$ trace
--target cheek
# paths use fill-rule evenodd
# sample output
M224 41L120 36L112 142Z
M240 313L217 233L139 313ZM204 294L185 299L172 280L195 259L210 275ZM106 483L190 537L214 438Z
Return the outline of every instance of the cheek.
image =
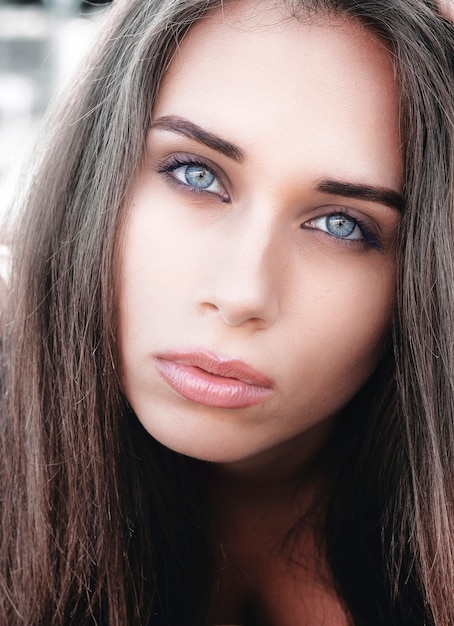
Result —
M179 224L174 224L165 206L162 206L156 194L149 196L138 193L136 201L131 208L130 217L123 234L123 246L120 267L120 321L122 326L127 326L125 319L134 318L142 311L150 318L161 308L166 297L177 298L179 289L186 284L182 274L188 269L188 257L184 240L185 229ZM153 207L147 197L154 197L153 205L159 205L159 210Z
M161 341L171 345L175 337L186 336L191 315L191 306L194 277L198 275L195 259L188 244L188 230L173 206L169 204L165 195L150 191L147 186L138 188L123 235L119 268L119 335L120 365L124 387L134 389L137 381L146 389L150 379L150 355Z
M288 357L286 366L289 380L293 384L284 392L290 397L294 394L301 396L301 381L310 380L314 398L322 403L327 401L326 411L338 410L355 395L371 374L382 356L388 339L395 298L395 271L393 259L389 259L384 263L380 257L376 264L370 263L363 267L360 263L355 270L339 272L330 264L326 264L326 271L322 270L320 262L316 279L305 282L304 288L299 291L294 306L295 311L293 332L282 338L281 347Z

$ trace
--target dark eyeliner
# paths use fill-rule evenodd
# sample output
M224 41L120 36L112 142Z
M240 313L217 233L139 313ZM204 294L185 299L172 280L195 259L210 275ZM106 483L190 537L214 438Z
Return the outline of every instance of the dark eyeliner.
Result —
M359 228L364 238L364 242L371 247L379 251L383 251L383 247L378 239L364 223L359 219L350 215L346 212L340 212L336 214L348 217L348 219L352 220Z

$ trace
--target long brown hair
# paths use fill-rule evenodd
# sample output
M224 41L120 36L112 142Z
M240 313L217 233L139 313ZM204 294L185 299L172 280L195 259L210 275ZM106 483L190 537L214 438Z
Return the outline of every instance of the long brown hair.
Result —
M212 591L212 562L207 515L198 483L199 464L163 448L142 430L120 391L117 366L116 274L121 229L160 81L183 35L210 9L222 5L222 0L125 0L113 6L102 37L68 96L52 115L52 129L27 192L13 250L14 260L3 344L1 453L0 622L11 625L113 624L118 625L204 625ZM390 49L400 87L406 206L399 237L397 304L393 330L393 347L365 388L346 410L336 456L326 477L326 552L338 587L355 624L433 624L447 626L454 623L454 543L453 531L454 437L454 346L452 326L454 303L454 167L454 30L423 0L287 0L288 8L299 18L313 11L343 13L376 32Z

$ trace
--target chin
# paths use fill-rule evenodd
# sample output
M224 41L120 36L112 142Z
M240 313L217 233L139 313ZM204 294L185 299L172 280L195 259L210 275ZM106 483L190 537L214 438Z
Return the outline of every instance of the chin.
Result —
M190 442L182 440L180 436L178 442L164 439L158 440L161 444L177 453L202 461L214 463L232 463L237 462L254 455L254 452L239 450L238 445L229 446L220 440L214 445L210 442L205 443L201 442Z
M249 437L249 445L240 437L227 437L225 433L220 433L220 429L216 429L216 432L210 433L205 429L203 433L188 432L184 433L181 429L176 432L157 432L153 429L147 429L150 435L163 446L177 453L202 461L214 463L232 463L244 460L253 457L262 451L251 447Z

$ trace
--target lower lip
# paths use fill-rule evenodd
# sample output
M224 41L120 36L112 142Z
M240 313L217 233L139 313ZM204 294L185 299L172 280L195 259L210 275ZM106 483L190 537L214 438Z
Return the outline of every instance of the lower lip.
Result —
M245 408L263 403L274 394L272 389L255 385L236 379L211 374L197 367L181 364L177 362L158 358L156 362L157 371L172 389L185 398L202 405L228 409Z

